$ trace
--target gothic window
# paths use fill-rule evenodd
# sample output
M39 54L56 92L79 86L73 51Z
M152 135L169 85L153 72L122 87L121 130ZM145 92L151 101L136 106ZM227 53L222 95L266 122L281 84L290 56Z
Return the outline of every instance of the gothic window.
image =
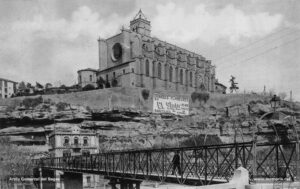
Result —
M152 76L155 77L155 62L152 62Z
M173 68L174 67L170 66L169 71L169 81L172 82L173 74Z
M148 50L148 48L146 44L143 44L142 46L143 50L149 51Z
M183 70L181 68L180 73L180 84L183 85Z
M158 78L161 79L161 63L158 63Z
M146 60L146 76L149 77L149 62L150 61Z
M191 71L190 73L190 80L189 80L191 88L193 85L193 75Z

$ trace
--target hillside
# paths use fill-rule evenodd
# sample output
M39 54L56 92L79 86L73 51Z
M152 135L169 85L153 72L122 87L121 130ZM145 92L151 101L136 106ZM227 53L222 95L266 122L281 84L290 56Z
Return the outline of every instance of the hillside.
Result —
M276 120L259 120L263 115L272 111L269 102L269 97L262 96L254 94L230 94L226 95L216 94L210 94L209 100L205 103L197 101L193 101L190 94L182 94L190 97L190 116L179 116L167 114L154 114L151 112L152 108L152 94L160 91L150 91L147 99L142 94L142 89L133 89L115 88L113 89L99 90L57 95L50 95L31 97L20 97L11 99L1 100L0 105L7 109L0 114L0 135L10 136L12 142L24 145L32 144L41 145L46 145L46 135L50 133L54 128L65 127L70 127L78 125L85 129L95 130L99 135L100 140L103 151L110 150L134 148L156 148L170 146L186 146L239 141L237 142L252 141L253 133L257 133L259 142L273 141L275 137L274 124L276 130L278 130L280 140L295 140L292 124L297 120L288 119L288 116L295 115L299 116L298 112L295 113L293 110L299 111L299 105L287 102L283 102L280 110L286 119ZM227 116L225 107L228 107L228 111L229 115ZM29 106L34 104L34 108Z

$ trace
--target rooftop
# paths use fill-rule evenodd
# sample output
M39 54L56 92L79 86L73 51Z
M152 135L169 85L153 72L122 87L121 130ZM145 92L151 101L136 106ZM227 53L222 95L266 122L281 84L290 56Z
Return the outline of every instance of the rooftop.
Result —
M2 78L0 78L0 81L3 80L8 82L19 83L8 79Z

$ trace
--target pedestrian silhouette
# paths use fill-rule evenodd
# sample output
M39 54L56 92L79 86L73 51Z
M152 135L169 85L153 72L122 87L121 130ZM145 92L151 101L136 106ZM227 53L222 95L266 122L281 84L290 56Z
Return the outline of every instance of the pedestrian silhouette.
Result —
M179 151L176 151L172 161L173 165L173 168L172 175L176 174L175 173L176 168L177 170L179 175L183 174L181 173L180 162L180 158Z

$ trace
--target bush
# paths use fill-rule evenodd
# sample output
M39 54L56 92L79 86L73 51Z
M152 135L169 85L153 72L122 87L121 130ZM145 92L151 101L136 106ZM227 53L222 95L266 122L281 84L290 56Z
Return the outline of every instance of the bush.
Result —
M222 144L222 142L220 138L216 135L209 135L205 136L205 134L199 134L196 136L192 136L185 140L180 143L180 147L192 147L196 145L211 145Z
M87 84L89 85L84 86L82 90L85 91L93 90L96 88L91 84Z
M147 89L143 89L142 92L143 99L146 100L149 98L150 91Z
M40 97L36 98L25 98L22 102L22 103L27 109L31 107L32 108L33 108L42 103L43 101L43 99L41 95Z
M105 84L105 88L110 88L111 86L109 82L106 82Z
M209 93L204 92L198 93L199 92L194 92L191 94L191 98L194 103L197 99L199 102L203 102L206 103L208 100L210 96Z
M97 87L102 89L105 85L106 82L105 81L101 76L97 81Z
M69 107L69 104L62 102L58 102L60 103L56 104L57 111L64 111L65 110L68 105Z

